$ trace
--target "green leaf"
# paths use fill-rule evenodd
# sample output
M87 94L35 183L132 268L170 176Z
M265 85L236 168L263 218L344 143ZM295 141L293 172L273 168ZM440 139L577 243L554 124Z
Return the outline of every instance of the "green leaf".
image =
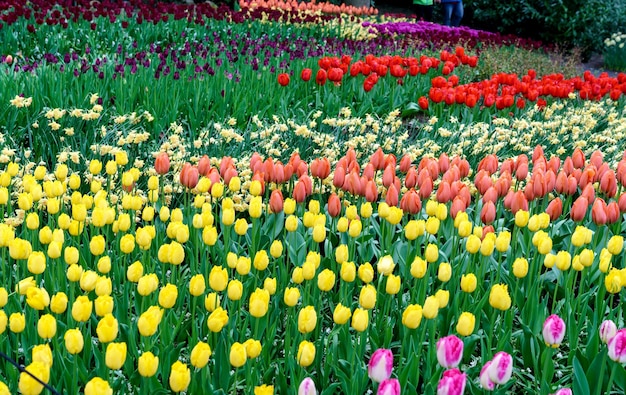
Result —
M603 384L604 380L604 375L599 374L601 371L603 366L607 361L607 350L606 348L601 351L595 357L592 361L587 370L586 377L588 381L590 388L597 388L598 384L599 383Z
M416 114L420 111L420 108L417 103L413 102L411 102L406 105L405 109L401 112L401 117L405 118L406 117L412 116Z
M589 384L587 378L583 369L577 357L573 358L573 390L574 394L579 395L589 395L590 393Z

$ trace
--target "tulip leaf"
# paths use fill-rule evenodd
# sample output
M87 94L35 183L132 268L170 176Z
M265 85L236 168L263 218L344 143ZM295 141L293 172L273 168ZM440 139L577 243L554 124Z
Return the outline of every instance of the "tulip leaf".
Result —
M331 384L322 391L320 393L321 395L332 394L336 392L334 391L340 387L340 384L335 382Z
M403 118L409 117L419 113L420 109L420 108L417 103L413 102L411 102L406 105L404 110L402 111L401 116Z
M604 375L601 375L597 372L601 372L603 366L607 361L607 349L604 349L598 353L592 361L587 370L586 377L588 381L589 385L591 389L597 388L598 384L603 385L604 379Z
M590 395L590 390L588 381L584 371L578 359L579 358L574 357L573 362L573 390L574 394L579 395Z

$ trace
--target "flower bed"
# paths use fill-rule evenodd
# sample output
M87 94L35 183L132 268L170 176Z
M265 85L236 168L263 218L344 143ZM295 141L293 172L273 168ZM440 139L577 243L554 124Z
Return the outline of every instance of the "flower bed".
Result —
M446 29L403 21L258 8L241 11L156 3L30 3L0 2L3 50L0 66L0 342L0 393L207 393L283 394L514 393L607 393L624 390L623 337L624 238L626 203L626 74L577 76L497 73L482 82L475 77L480 61L479 41L506 45L519 41L465 29ZM49 388L9 363L9 359L23 366Z

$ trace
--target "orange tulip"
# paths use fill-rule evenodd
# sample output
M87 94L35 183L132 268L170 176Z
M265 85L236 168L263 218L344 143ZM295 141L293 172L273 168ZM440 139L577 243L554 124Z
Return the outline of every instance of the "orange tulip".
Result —
M378 189L376 184L374 180L369 180L366 185L365 188L365 197L368 202L372 203L377 201L378 199Z
M617 191L617 179L615 173L611 170L607 170L602 176L600 183L600 190L607 196L612 198L616 195Z
M582 169L585 165L585 156L581 149L577 147L572 155L572 159L573 165L575 168Z
M155 162L155 169L158 174L163 175L167 173L168 173L170 166L170 162L168 154L166 152L162 152L156 157Z
M278 213L282 212L283 208L284 201L283 196L280 190L277 189L272 192L270 198L270 209L271 209L273 213Z
M386 203L390 206L397 206L398 204L399 194L398 190L394 184L391 184L388 189L387 191L386 198Z
M403 173L407 173L411 167L412 162L410 156L407 154L406 154L401 158L400 163L400 171Z
M616 223L620 218L620 209L618 203L614 201L611 201L607 206L607 223L610 224Z
M582 196L576 199L572 205L570 213L570 218L576 222L582 221L586 214L589 203L586 197Z
M496 215L496 208L494 202L490 201L486 202L488 203L485 203L481 210L480 217L481 221L485 224L488 225L492 223L495 219Z
M341 213L341 201L339 197L334 193L332 193L329 198L328 201L328 213L334 218L338 217Z
M382 170L384 169L384 165L385 157L381 147L379 147L376 152L372 155L370 159L370 163L373 165L376 170Z
M595 224L600 225L605 225L608 219L607 212L607 205L603 199L597 198L592 207L592 219Z
M560 217L562 213L563 209L563 205L562 200L558 197L557 197L549 203L546 209L546 213L550 216L550 221L554 221Z

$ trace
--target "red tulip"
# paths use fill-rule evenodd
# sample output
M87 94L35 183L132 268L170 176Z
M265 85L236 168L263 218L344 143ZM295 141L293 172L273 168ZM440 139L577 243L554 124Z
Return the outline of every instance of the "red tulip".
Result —
M619 206L617 202L613 201L611 201L607 206L607 223L610 224L616 223L620 218L621 215Z
M341 213L341 201L339 197L334 193L333 193L329 196L328 203L328 212L330 216L334 218L339 216Z
M289 84L290 80L290 79L289 75L285 73L282 73L278 75L278 83L282 86L286 86Z
M374 154L373 153L370 159L370 162L374 167L377 170L382 170L384 167L384 163L385 157L383 152L381 148L379 147Z
M573 165L575 168L582 169L585 165L585 156L581 149L577 147L572 155L572 159Z
M310 68L306 68L302 70L301 75L301 79L306 82L307 82L311 79L312 75L312 71Z
M326 82L327 78L327 74L325 70L323 69L319 69L316 75L316 83L319 85L324 85Z
M374 180L370 180L366 183L365 190L365 197L367 201L371 203L377 201L378 199L378 189Z
M613 170L607 170L603 175L600 181L600 189L606 196L611 198L615 196L617 192L617 181L616 176Z

